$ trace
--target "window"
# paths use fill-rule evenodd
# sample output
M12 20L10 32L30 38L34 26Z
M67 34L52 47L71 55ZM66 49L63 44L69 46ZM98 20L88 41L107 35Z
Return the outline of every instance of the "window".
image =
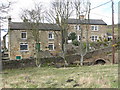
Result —
M21 32L21 38L23 39L27 39L27 32Z
M28 51L28 44L26 43L20 43L20 50L23 51Z
M92 30L94 30L94 26L91 26Z
M98 26L95 26L95 30L98 30Z
M92 42L93 41L97 41L98 40L98 36L94 35L92 36L91 37Z
M74 25L75 30L80 30L81 29L80 25L76 25L75 27Z
M112 36L108 36L108 41L111 41L112 40Z
M54 44L53 43L49 43L49 46L48 47L50 51L54 50Z
M79 34L78 37L78 41L81 40L81 36Z
M94 25L96 26L91 26L92 31L98 31L98 26Z
M48 38L50 39L54 39L54 34L51 32L49 32L49 34Z

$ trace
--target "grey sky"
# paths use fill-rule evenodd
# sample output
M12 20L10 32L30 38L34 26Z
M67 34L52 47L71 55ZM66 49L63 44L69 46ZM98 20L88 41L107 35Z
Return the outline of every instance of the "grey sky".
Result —
M9 15L13 18L12 20L17 22L18 21L19 23L20 19L20 16L19 16L21 12L21 9L28 8L32 8L34 4L34 2L41 2L43 3L43 7L46 8L50 7L49 6L49 3L54 0L43 0L45 1L41 0L0 0L0 1L4 2L6 1L10 1L15 2L12 7L12 9L8 15ZM111 19L112 15L111 17L111 9L112 11L111 7L111 3L109 3L105 5L100 7L93 10L91 10L90 18L93 19L102 19L108 24L112 24ZM91 8L95 7L111 0L90 0L91 4ZM115 13L114 12L115 18L115 23L119 22L118 21L118 4L119 0L113 0L115 4L114 3L114 7Z
M50 1L53 1L51 0L43 0L45 1L41 0L11 0L9 1L13 1L17 2L13 5L12 9L14 10L11 10L10 14L12 17L14 22L15 21L20 21L19 15L21 11L22 7L23 9L26 8L31 8L33 7L33 3L36 2L41 2L43 3L43 7L48 8ZM112 15L111 17L111 9L112 11L111 7L111 3L109 3L105 5L100 7L93 10L91 10L90 18L93 19L102 19L108 24L112 24L111 19ZM91 8L95 7L106 2L111 1L109 0L90 0L91 4ZM119 2L118 0L114 0L115 4L114 5L115 15L114 13L115 17L115 23L119 22L118 21L118 2Z

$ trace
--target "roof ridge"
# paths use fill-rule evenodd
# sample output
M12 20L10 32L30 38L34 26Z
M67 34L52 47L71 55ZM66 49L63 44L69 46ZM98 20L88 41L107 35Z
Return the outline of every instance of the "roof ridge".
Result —
M47 24L56 25L58 24L52 23L38 23L41 24ZM10 22L13 23L27 23L25 22Z
M26 29L29 28L27 27L32 28L30 27L29 26L29 23L21 22L11 22L10 25L10 29L13 30L13 29L20 30ZM60 30L60 28L57 24L49 23L39 23L38 25L39 29L46 30Z
M68 19L68 24L88 24L88 20L89 19L81 19L83 20L79 19ZM90 19L90 23L89 24L93 25L108 25L101 19Z
M89 20L87 19L81 19L69 18L68 20L72 19L77 20ZM104 20L102 19L89 19L92 20Z

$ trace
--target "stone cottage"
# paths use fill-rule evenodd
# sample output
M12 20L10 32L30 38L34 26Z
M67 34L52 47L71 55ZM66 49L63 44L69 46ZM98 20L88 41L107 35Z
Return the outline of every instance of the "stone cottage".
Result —
M106 38L106 33L107 33L106 29L107 25L103 20L99 19L90 19L88 22L88 19L69 19L68 21L69 27L68 34L73 33L71 32L75 32L77 36L77 40L80 40L81 38L81 29L83 29L83 38L82 36L83 40L84 42L86 39L86 37L88 37L88 41L91 42L92 42L102 39ZM88 30L88 35L87 35L86 31Z
M28 26L30 25L24 22L9 22L9 29L8 33L9 37L9 56L11 60L18 59L34 57L34 54L36 46L35 39L34 41L33 34L31 32L31 28ZM54 24L43 23L39 23L38 27L40 36L40 41L41 42L37 43L37 48L38 46L39 50L44 51L48 51L52 54L55 55L60 52L61 52L61 38L60 27L59 29L58 25Z

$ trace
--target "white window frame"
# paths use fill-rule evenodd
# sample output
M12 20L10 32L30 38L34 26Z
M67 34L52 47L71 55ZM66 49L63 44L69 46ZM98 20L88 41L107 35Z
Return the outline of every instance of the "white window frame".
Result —
M54 39L54 33L53 32L49 32L48 35L48 39ZM49 34L53 35L51 36L53 37L49 37Z
M81 31L81 26L80 25L76 25L75 24L74 29L79 31L80 29Z
M27 32L26 31L22 31L21 34L21 39L27 39ZM26 38L22 38L22 33L25 33L26 34Z
M98 36L96 35L92 35L91 37L91 41L97 41L98 40ZM92 38L93 36L94 38L95 39ZM97 38L96 39L96 37L97 37Z
M20 51L29 51L29 47L28 43L24 42L20 42ZM21 45L27 45L27 50L21 50Z
M51 45L53 45L53 49L51 50L50 49L49 47L49 50L50 51L53 51L55 50L54 45L54 43L49 43L48 46L48 48L50 44Z
M112 41L113 37L112 36L108 36L108 39L109 37Z
M94 31L98 31L98 25L91 25L91 30Z
M77 37L78 42L79 41L81 40L81 36L79 34Z

